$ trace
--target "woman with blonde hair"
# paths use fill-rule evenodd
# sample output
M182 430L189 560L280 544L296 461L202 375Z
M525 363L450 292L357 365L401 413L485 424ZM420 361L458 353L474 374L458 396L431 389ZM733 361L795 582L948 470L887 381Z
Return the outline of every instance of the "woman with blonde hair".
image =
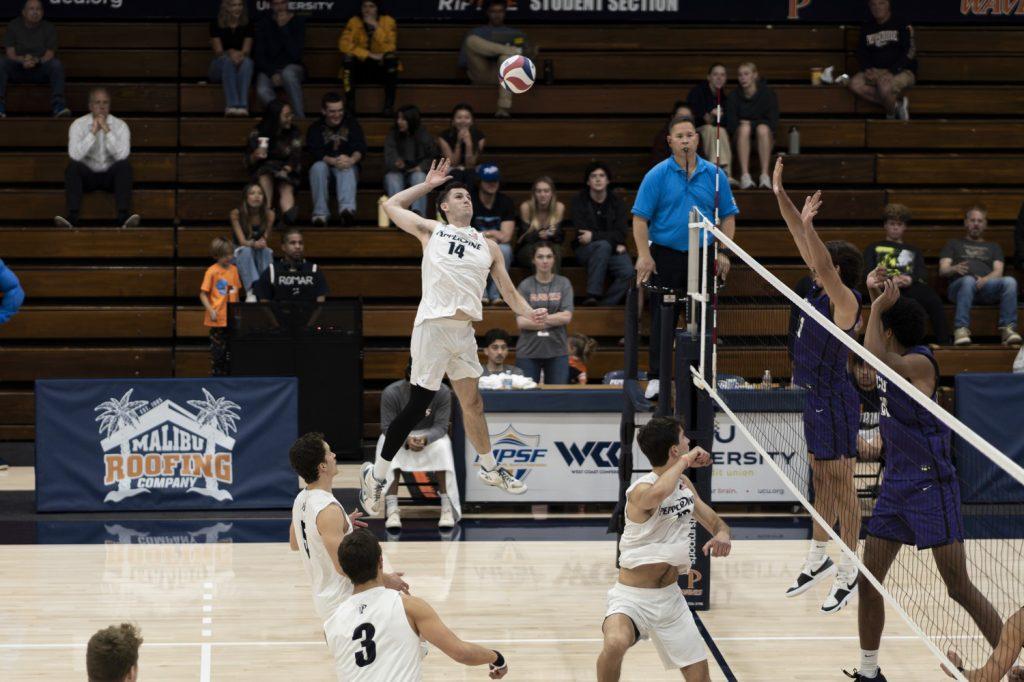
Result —
M551 246L555 257L555 272L559 272L561 257L561 245L564 240L564 233L561 226L565 213L565 205L558 201L555 184L549 176L541 176L533 183L530 198L522 202L519 208L519 228L520 234L516 242L516 260L519 266L528 268L533 266L533 253L539 243L546 243Z
M254 34L254 27L248 16L244 0L221 0L218 17L211 22L209 28L210 45L215 55L209 67L208 77L211 82L222 83L225 99L225 116L249 116L248 106L249 92L254 70L254 62L249 56L252 50Z
M268 245L268 240L276 219L275 211L270 207L270 203L262 187L257 183L249 183L243 191L241 205L230 212L230 220L236 242L239 246L235 249L235 263L244 287L247 292L246 302L255 302L255 297L252 292L253 285L271 264L273 255L272 250Z

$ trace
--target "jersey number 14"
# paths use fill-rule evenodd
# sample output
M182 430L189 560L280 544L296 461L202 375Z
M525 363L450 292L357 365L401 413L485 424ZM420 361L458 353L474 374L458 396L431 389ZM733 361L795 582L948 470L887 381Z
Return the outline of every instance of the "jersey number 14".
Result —
M448 255L457 255L461 259L464 257L465 245L461 244L457 244L453 241L450 241Z

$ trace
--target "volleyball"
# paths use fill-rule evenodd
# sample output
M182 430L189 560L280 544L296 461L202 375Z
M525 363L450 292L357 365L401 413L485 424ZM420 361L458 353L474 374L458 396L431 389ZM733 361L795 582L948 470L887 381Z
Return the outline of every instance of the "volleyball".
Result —
M515 55L505 60L499 68L499 72L502 85L514 94L520 94L529 90L534 84L536 72L533 62L527 57L520 55Z

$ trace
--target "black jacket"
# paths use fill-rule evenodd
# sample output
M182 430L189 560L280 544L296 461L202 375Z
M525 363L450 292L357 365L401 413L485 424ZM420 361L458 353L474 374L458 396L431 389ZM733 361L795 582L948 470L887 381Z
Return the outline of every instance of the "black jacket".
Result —
M905 23L891 19L885 23L879 24L872 20L862 25L857 50L857 55L861 70L872 68L886 69L894 74L906 70L917 73L916 46L913 27Z
M367 150L367 146L364 134L360 125L355 118L346 112L341 122L337 128L330 128L322 118L314 123L307 132L306 139L306 149L312 164L326 157L335 157L341 155L349 156L358 151L365 157Z
M267 15L256 23L255 32L253 58L257 72L271 76L290 64L302 64L305 36L305 19L295 15L284 27L278 26L272 15Z
M587 187L583 189L573 197L571 204L571 215L573 226L578 230L592 230L592 241L607 241L615 245L626 244L630 219L630 213L624 202L609 188L602 217L597 215Z

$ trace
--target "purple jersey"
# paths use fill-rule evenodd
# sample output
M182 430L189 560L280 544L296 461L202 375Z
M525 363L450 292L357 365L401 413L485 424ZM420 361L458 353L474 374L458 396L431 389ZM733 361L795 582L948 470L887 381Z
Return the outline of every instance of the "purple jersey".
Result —
M801 311L798 320L793 342L793 382L819 396L828 396L837 391L851 395L856 403L856 396L847 371L848 350L843 343L807 314ZM820 286L815 285L808 294L805 300L822 315L834 322L829 297ZM859 305L861 299L859 292L851 289ZM856 322L846 332L852 337Z
M904 391L888 381L885 377L878 375L877 380L880 408L880 428L884 446L885 466L884 481L907 481L940 480L956 479L956 472L951 460L951 431L946 425ZM930 397L932 401L936 401L939 372L937 363L931 350L926 346L915 346L907 350L904 355L920 354L928 358L934 368L936 380L936 388Z

